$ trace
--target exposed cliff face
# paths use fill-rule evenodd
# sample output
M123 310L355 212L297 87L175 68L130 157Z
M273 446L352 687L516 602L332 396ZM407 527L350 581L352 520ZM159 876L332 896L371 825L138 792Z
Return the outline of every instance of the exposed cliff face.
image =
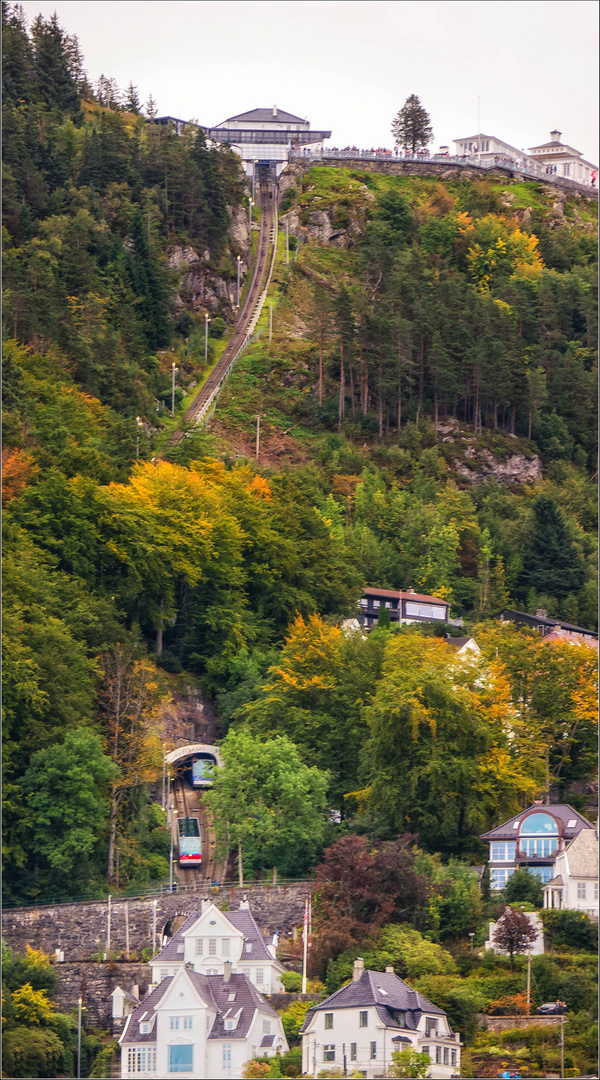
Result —
M454 467L458 474L477 486L492 477L499 483L508 485L533 483L542 479L542 470L540 458L534 455L530 458L521 453L514 453L504 460L496 459L493 454L486 450L482 450L477 453L478 460L472 464L457 463ZM475 456L475 452L467 449L464 456Z
M236 280L227 281L210 267L211 253L208 249L201 252L190 246L185 247L177 246L171 250L168 260L169 267L181 275L175 298L176 307L199 311L221 312L226 316L234 317L236 293ZM249 257L251 245L247 212L242 206L234 208L228 207L230 218L229 236L231 255L241 255L241 276L244 281L249 269Z

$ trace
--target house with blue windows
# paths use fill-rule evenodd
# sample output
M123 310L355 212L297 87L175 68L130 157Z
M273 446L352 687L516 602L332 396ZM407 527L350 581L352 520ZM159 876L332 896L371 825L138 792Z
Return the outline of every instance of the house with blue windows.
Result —
M245 1063L255 1057L272 1056L286 1052L288 1046L280 1017L246 975L233 973L231 961L224 961L224 974L207 975L194 970L191 965L181 966L171 975L160 982L129 1016L119 1041L121 1050L121 1077L154 1080L173 1076L198 1080L242 1077Z
M489 844L490 885L493 890L500 890L505 886L510 875L519 867L526 868L546 885L554 875L554 864L559 853L583 830L594 830L594 825L568 804L557 804L547 805L537 800L528 808L496 828L480 836L481 840Z

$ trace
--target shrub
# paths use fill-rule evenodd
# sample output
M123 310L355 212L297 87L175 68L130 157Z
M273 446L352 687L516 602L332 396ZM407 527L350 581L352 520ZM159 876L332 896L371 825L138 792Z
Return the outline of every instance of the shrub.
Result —
M543 922L547 946L553 948L560 945L592 951L597 951L598 945L598 930L585 913L573 910L567 910L545 909L540 914Z
M281 981L284 987L285 991L289 993L300 992L302 983L302 976L297 971L286 971L281 977Z

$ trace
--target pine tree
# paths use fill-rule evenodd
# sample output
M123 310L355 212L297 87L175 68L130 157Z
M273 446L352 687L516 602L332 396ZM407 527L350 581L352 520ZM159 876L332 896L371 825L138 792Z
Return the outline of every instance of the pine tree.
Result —
M36 18L32 30L35 66L42 94L48 106L80 117L80 104L77 83L72 73L73 46L59 25L55 14L46 22L40 15Z
M135 87L131 81L125 93L124 108L129 112L139 115L141 111L141 107L137 87Z
M544 594L560 599L580 590L584 577L584 567L579 551L570 536L561 510L553 498L540 495L533 505L535 516L535 532L523 555L523 567L519 580L519 588L523 596L532 588L539 594Z
M151 93L145 106L146 114L149 120L153 120L157 116L158 110L158 106L155 100Z
M401 147L406 152L414 153L421 149L425 149L433 139L433 133L430 122L430 116L422 106L418 97L413 94L408 97L403 107L392 122L391 130L394 137L396 148Z

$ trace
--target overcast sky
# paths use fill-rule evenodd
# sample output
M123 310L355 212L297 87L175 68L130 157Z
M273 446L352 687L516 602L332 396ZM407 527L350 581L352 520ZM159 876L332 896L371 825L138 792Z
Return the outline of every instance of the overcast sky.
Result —
M520 149L544 142L554 127L589 160L598 162L598 7L595 0L475 0L370 0L170 0L56 0L52 2L26 0L22 5L29 20L39 13L48 18L55 10L65 31L77 34L92 82L101 74L115 78L120 86L135 83L144 102L152 92L160 113L212 125L245 110L274 105L308 119L313 128L332 129L331 145L391 146L390 122L410 94L416 93L431 116L435 147L477 133L479 97L482 133L498 136Z

